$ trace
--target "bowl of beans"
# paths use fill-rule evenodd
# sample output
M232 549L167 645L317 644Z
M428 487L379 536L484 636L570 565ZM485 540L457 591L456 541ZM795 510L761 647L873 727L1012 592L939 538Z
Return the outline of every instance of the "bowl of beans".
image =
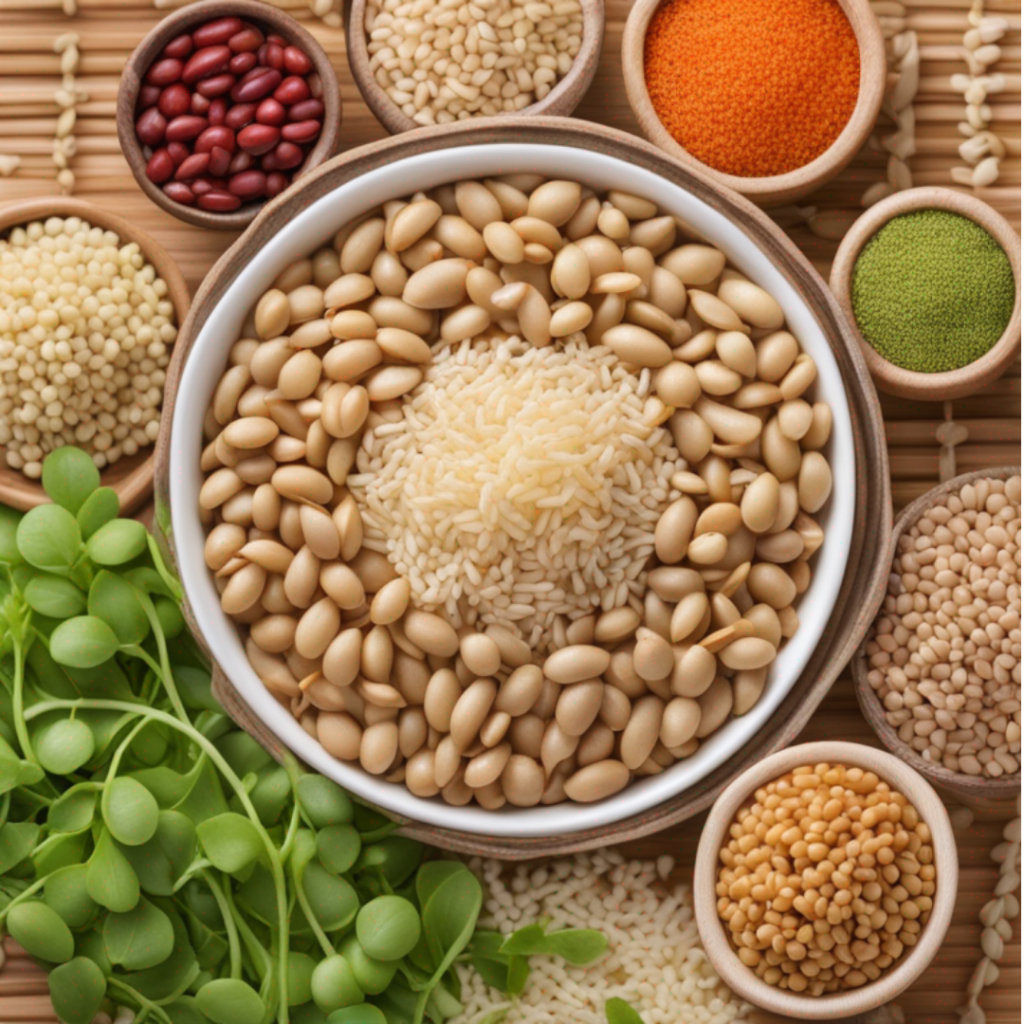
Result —
M946 808L926 780L892 754L858 744L826 741L800 745L776 753L742 773L718 798L702 831L695 864L694 905L702 944L717 973L741 998L790 1020L830 1020L858 1016L898 997L927 967L940 948L951 921L958 885L958 857Z
M66 197L46 197L5 204L0 214L0 420L0 502L23 511L49 500L42 485L44 456L62 446L75 445L89 453L100 472L101 484L116 491L122 514L129 514L152 497L155 445L159 432L166 372L177 335L189 308L189 293L180 269L156 241L130 222L88 202Z
M799 0L781 9L770 0L638 0L631 8L622 40L622 65L628 100L645 136L672 156L699 169L719 183L762 205L780 205L804 196L840 173L867 140L880 110L887 74L884 40L868 0Z
M604 826L662 804L728 763L765 728L812 655L845 574L854 507L852 427L842 378L821 325L791 283L747 235L710 205L636 162L581 148L520 142L491 143L375 158L375 169L309 200L258 240L198 331L177 385L167 475L178 560L197 629L260 726L378 807L431 826L510 837L556 836Z
M443 5L426 0L410 5L391 0L353 0L348 7L347 49L353 77L367 105L391 134L466 119L508 114L569 116L580 102L596 74L604 33L604 0L540 0L536 2L500 0L480 6L465 0Z
M181 9L160 22L141 42L125 65L118 91L117 123L121 147L141 188L157 204L186 223L228 230L244 228L266 202L334 153L341 114L340 97L335 72L323 48L297 21L272 6L250 0L225 0Z
M894 527L889 583L879 614L852 664L860 705L884 745L939 787L962 798L1011 799L1020 792L1021 725L1020 575L1021 477L1019 466L985 470L959 476L927 492L905 509Z
M842 241L832 267L830 286L858 334L871 375L880 389L900 397L920 401L946 401L972 394L996 380L1019 358L1021 337L1021 239L1010 222L985 202L969 194L936 186L903 191L876 204L857 220Z

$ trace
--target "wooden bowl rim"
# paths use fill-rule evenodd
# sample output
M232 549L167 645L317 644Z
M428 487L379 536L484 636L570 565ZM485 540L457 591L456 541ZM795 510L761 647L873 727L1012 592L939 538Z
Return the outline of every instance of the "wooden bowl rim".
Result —
M166 407L172 417L181 369L209 311L219 301L244 264L246 248L283 227L294 204L305 205L347 181L415 153L487 143L527 142L588 149L637 162L693 193L742 226L755 243L785 259L780 269L815 312L842 365L853 418L857 456L855 468L858 496L867 512L854 526L854 548L836 605L847 613L828 628L811 661L766 732L765 749L779 749L798 734L852 655L882 600L889 566L878 546L891 530L892 520L888 456L881 427L881 410L860 352L830 291L789 237L756 206L640 138L617 129L575 119L549 116L477 119L391 136L336 156L266 206L248 231L218 260L199 288L168 371ZM540 840L514 840L437 828L389 814L401 823L403 834L458 852L522 859L588 849L647 835L706 810L737 768L728 762L701 783L643 815L606 827ZM252 713L231 686L215 671L215 690L231 716L274 753L279 742ZM169 431L158 440L157 516L172 565L175 559L168 498L173 484L169 474ZM186 600L185 612L191 628L197 628Z
M800 1020L833 1020L867 1012L897 997L926 969L940 947L950 923L956 901L959 868L956 844L946 807L928 781L892 754L866 745L841 741L822 741L797 745L776 753L751 766L727 786L710 811L702 831L695 861L693 895L695 916L705 953L722 980L743 999L771 1012ZM715 887L721 844L737 811L758 788L797 766L833 762L866 768L894 786L908 798L931 829L938 883L932 911L917 944L893 968L857 990L815 997L789 993L765 983L741 962L726 936L717 912Z
M870 629L850 662L858 703L877 736L886 748L939 787L985 800L1008 800L1021 793L1021 773L991 778L958 772L925 760L912 747L901 740L892 725L887 721L880 701L868 680L868 669L865 645L870 634ZM931 508L941 503L944 498L966 484L982 478L1008 479L1021 473L1021 466L1004 466L964 473L932 488L903 509L895 524L889 544L889 566L896 554L900 537Z
M848 122L829 148L808 164L783 174L763 177L744 177L721 172L700 161L681 145L665 128L654 109L646 84L644 50L649 21L665 0L635 0L626 21L622 41L621 60L627 98L642 131L649 140L675 158L697 169L718 183L739 192L756 202L771 205L788 201L806 194L832 178L852 160L873 129L882 105L887 77L885 45L878 22L867 0L837 0L855 34L860 56L860 82L857 101Z
M77 216L94 226L115 231L123 242L137 242L145 257L168 286L168 296L175 306L179 336L190 311L190 296L184 276L168 252L151 236L131 222L120 216L83 199L72 197L40 197L11 202L0 206L0 235L5 235L10 229L34 220L45 220L50 216L67 217ZM108 473L108 467L101 471L101 482L112 487L118 494L123 516L136 510L152 496L158 439L146 452L146 457L113 485L102 478ZM50 501L39 481L33 481L4 465L0 469L0 500L21 512ZM9 484L4 480L5 474L16 474L18 484ZM161 415L161 434L170 427Z
M198 24L232 15L260 23L302 47L312 61L323 88L324 115L321 135L296 172L294 181L329 158L336 148L341 121L341 104L337 75L326 52L318 41L295 19L282 10L257 0L206 0L180 8L164 18L147 33L126 61L118 87L116 121L121 148L139 187L156 204L178 219L196 226L224 230L241 230L248 226L268 201L251 202L230 213L217 213L183 205L172 200L145 176L146 161L134 129L137 98L145 74L167 42Z
M900 397L929 401L945 401L971 394L997 378L1014 359L1021 340L1021 240L1009 222L989 204L971 195L943 187L931 186L916 188L897 193L872 206L855 221L841 242L832 266L829 284L841 306L860 345L869 369L878 387ZM854 267L865 244L890 220L903 214L928 209L944 210L962 215L986 230L999 244L1009 259L1016 283L1016 294L1014 310L1003 334L986 353L973 362L957 370L931 374L907 370L886 360L861 334L853 311L850 291Z
M580 0L583 17L583 36L580 49L567 73L544 98L519 111L494 115L504 119L541 115L566 116L577 107L595 76L603 40L605 23L605 0ZM379 85L370 70L366 34L363 28L367 0L350 0L346 23L346 48L352 77L364 100L380 123L393 135L422 128L402 111Z

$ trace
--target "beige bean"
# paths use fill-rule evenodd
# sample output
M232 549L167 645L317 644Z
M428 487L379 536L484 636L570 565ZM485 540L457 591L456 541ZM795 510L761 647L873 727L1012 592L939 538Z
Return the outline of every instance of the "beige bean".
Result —
M330 320L330 328L332 336L340 341L355 340L363 340L373 337L376 330L376 323L369 314L361 310L343 310L336 313ZM401 293L400 287L397 294ZM389 291L383 294L391 294Z
M639 768L650 755L659 737L665 702L659 697L651 695L639 698L635 703L628 724L623 731L620 743L620 753L622 761L626 768L633 770Z
M542 670L537 665L527 664L518 667L509 675L501 686L494 705L495 711L504 712L514 717L525 715L536 702L543 688L544 679Z
M481 727L491 710L497 691L497 685L491 679L478 679L463 691L451 713L450 728L450 735L458 750L463 753L477 738Z
M744 491L740 507L744 525L754 533L764 533L774 524L779 508L779 481L770 473L766 472L759 475Z
M459 649L459 637L447 620L438 615L413 608L408 611L402 621L405 633L409 640L425 653L442 657L453 657Z
M620 294L635 291L643 282L638 275L625 271L606 273L598 277L591 283L591 292L595 294Z
M257 334L262 341L282 335L289 324L290 312L287 296L278 289L272 289L263 294L257 304L255 312L255 323Z
M648 682L654 682L668 678L674 669L674 655L672 647L667 640L655 633L650 633L638 639L633 652L633 662L635 671L640 678Z
M810 428L813 420L813 411L811 405L802 399L794 399L782 403L777 412L780 428L784 436L794 441L800 441Z
M764 428L761 439L762 457L765 465L780 483L796 478L801 468L801 451L797 442L791 440L782 433L777 416L769 419Z
M623 323L606 330L601 337L601 344L609 346L623 362L646 368L660 368L670 362L672 357L671 349L662 339L652 332L637 325Z
M316 726L317 738L327 752L341 761L354 761L359 758L362 736L362 729L357 720L347 713L322 711L317 717Z
M386 683L390 681L394 658L394 646L388 631L384 626L376 625L363 636L360 667L362 675L371 682Z
M338 633L341 622L339 606L329 597L324 597L310 606L304 613L299 621L295 634L295 650L303 657L313 659L321 657L330 643Z
M325 468L332 482L340 486L344 484L355 461L357 443L352 439L337 439L332 442L328 451L327 462Z
M464 781L470 788L477 789L489 785L499 779L507 764L512 754L511 743L502 743L470 759L465 770Z
M648 584L663 601L670 602L677 602L683 599L686 595L695 591L703 591L704 587L703 579L697 571L687 568L665 566L653 569L648 574Z
M260 485L268 483L278 465L269 454L260 453L243 460L236 465L235 471L244 482L251 485Z
M584 330L588 343L592 346L603 344L602 339L606 332L620 323L624 312L626 303L622 296L615 294L610 294L602 297L598 300L590 299L594 309L594 316L589 326Z
M507 264L516 264L523 261L525 254L525 246L522 238L508 223L501 221L494 221L483 228L483 238L490 252L501 262Z
M666 564L674 564L682 561L686 555L697 520L697 506L691 497L683 496L670 504L662 514L655 528L655 551L660 561Z
M757 328L775 330L782 327L785 319L783 311L778 302L764 289L741 277L730 272L723 275L717 294L719 298L733 309L741 319Z
M222 468L213 472L204 482L200 490L199 499L200 507L204 509L213 509L222 505L232 497L240 492L244 486L244 482L232 469Z
M589 325L593 317L593 310L587 303L579 301L572 301L553 312L551 316L549 328L552 338L564 337L583 330Z
M719 658L726 667L736 670L748 670L766 667L776 657L776 649L769 641L756 636L752 636L738 639L724 647L719 654Z
M571 645L554 652L545 661L543 667L544 676L553 682L564 685L595 678L603 674L611 664L611 655L601 648L589 645Z
M321 506L329 503L334 493L334 487L329 478L309 466L290 465L279 468L271 478L271 483L281 496L297 500L310 501Z
M456 305L462 301L465 295L465 284L470 265L465 259L451 258L430 263L417 271L408 279L401 299L409 305L424 310L446 309Z
M789 528L794 522L799 511L799 502L797 480L788 480L780 484L779 493L779 510L775 521L769 531L771 533L777 533Z
M623 606L603 613L597 620L594 629L593 640L600 644L611 645L619 643L634 634L641 621L640 614L629 606Z
M359 672L363 639L361 630L354 628L347 628L338 633L331 641L323 655L322 671L326 679L337 687L346 687L351 685L357 677Z
M625 317L627 321L646 328L658 334L666 339L670 345L678 344L679 326L677 322L660 308L648 301L637 299L631 299L626 303ZM651 268L652 275L656 268Z
M581 299L589 290L592 277L591 266L586 252L581 246L571 243L564 246L556 255L551 268L551 283L557 295L571 299Z
M308 608L317 589L320 570L320 562L308 547L303 546L297 552L284 577L284 589L288 599L295 608Z
M830 406L823 402L816 402L812 407L812 419L811 426L801 440L801 447L805 450L817 450L823 448L828 442L831 435L832 425L832 414Z
M784 400L792 400L805 393L817 377L817 368L812 358L805 353L801 353L796 359L792 367L778 384Z
M778 331L761 339L756 343L757 355L757 375L760 380L775 384L780 382L792 366L800 351L799 346L793 335L786 331Z
M491 324L491 314L484 308L473 305L464 305L455 310L443 319L440 326L441 340L448 344L455 344L475 337L485 331Z
M358 272L363 274L369 269L376 254L380 249L385 237L385 220L380 217L372 217L363 221L352 229L341 246L339 253L339 264L344 273Z
M300 523L304 540L314 554L322 560L332 560L338 558L340 551L340 541L334 521L321 507L310 505L302 505L299 510Z
M560 180L552 180L541 185L529 195L528 214L546 221L557 227L567 223L579 207L582 196L581 186L575 182Z
M568 736L579 737L590 728L597 716L602 702L604 684L597 678L564 686L559 696L555 711L555 719L561 728Z
M241 526L225 523L219 523L210 533L207 537L204 546L204 556L207 566L215 572L224 567L246 542L246 532Z
M724 677L718 675L711 685L698 699L701 709L701 720L694 738L701 739L705 738L716 731L725 723L732 711L733 705L733 697L732 688L728 680Z
M830 496L832 488L832 475L828 462L818 451L808 451L803 454L800 464L798 482L798 493L800 506L806 513L815 513L821 509Z
M440 791L435 779L435 751L423 747L410 756L405 767L405 784L413 795L425 798L436 796Z
M332 340L331 324L328 319L320 318L304 323L296 328L288 338L288 342L291 348L299 350L308 350L318 348Z
M451 669L443 668L432 673L428 682L424 699L424 710L428 724L438 732L445 733L449 732L452 713L463 691L457 676Z
M496 746L503 740L509 729L512 720L510 715L506 712L492 711L481 726L479 739L483 746L490 748Z
M419 309L398 298L380 295L370 301L367 311L379 327L397 327L421 336L429 334L435 325L435 316L431 311Z
M335 509L332 516L340 541L340 557L346 561L351 561L356 558L361 548L363 537L363 529L361 516L357 505L352 495L348 495Z
M740 388L731 398L732 407L743 410L758 409L781 402L782 398L781 392L776 385L761 381L755 381Z
M532 651L527 643L504 628L496 625L489 625L484 631L487 636L494 640L500 650L503 664L515 668L528 664L532 661Z
M442 215L443 211L439 204L430 199L422 199L408 204L398 211L387 227L386 236L388 248L395 253L402 253L424 237L434 226Z
M738 331L745 332L750 331L732 308L711 293L691 288L688 292L690 307L703 322L714 328L724 331Z
M379 365L383 359L383 354L379 345L374 341L363 338L346 341L327 352L322 362L323 375L334 381L345 382L352 382Z
M631 226L629 238L632 245L642 247L656 257L663 255L672 247L676 236L676 225L673 217L665 215L663 216L654 216L635 222Z
M487 251L481 234L461 216L445 214L438 219L431 232L431 237L461 258L480 262L485 258Z
M369 726L362 734L359 752L359 761L364 770L374 775L382 775L389 769L398 752L398 727L393 721L381 721Z
M717 662L713 653L698 644L688 647L676 648L676 662L671 681L672 692L677 696L697 698L706 691L713 681L717 667Z
M779 533L761 537L757 542L755 550L759 559L779 564L784 564L792 562L801 557L804 551L804 543L799 533L793 530L787 530Z
M701 710L697 700L685 697L674 697L665 707L660 730L660 741L670 748L681 746L691 740L695 735L700 724Z
M687 292L685 287L676 275L661 266L656 266L652 272L650 281L648 285L648 300L672 319L677 320L683 316L687 303Z
M695 373L703 391L707 394L717 397L729 396L738 391L742 384L742 379L740 375L718 360L703 360L694 366Z
M594 763L580 769L567 779L564 784L564 793L571 799L577 802L587 803L605 799L624 789L630 779L630 770L620 761L608 759Z
M700 463L708 454L714 441L714 433L710 425L695 411L688 409L681 409L673 414L669 421L670 430L679 453L692 465Z
M423 339L409 331L393 327L382 327L377 331L375 336L377 344L383 353L393 360L399 360L415 364L425 364L431 362L432 356L430 348Z
M555 767L573 756L579 744L579 737L571 735L565 731L557 720L552 719L547 722L541 744L541 759L545 772L550 773Z
M519 754L512 754L507 762L500 779L503 791L509 803L519 807L531 807L539 804L545 788L545 771L535 759Z
M708 285L715 281L723 271L726 260L725 255L715 248L706 245L687 243L667 253L659 260L660 265L672 273L685 285Z
M753 378L757 370L757 362L756 351L753 344L748 336L738 331L726 331L718 334L715 345L718 356L724 365L735 372L746 378Z
M286 572L294 557L293 551L282 543L266 538L261 538L248 542L237 553L239 557L258 564L271 573L282 574Z
M251 625L250 630L250 638L262 649L270 653L282 653L292 647L294 640L297 623L294 617L286 614L270 614Z
M728 546L728 538L723 534L716 532L709 532L693 538L687 550L687 558L695 564L704 566L717 564L725 557Z
M376 593L370 605L370 620L376 624L385 625L397 622L405 613L408 607L411 594L411 590L408 580L400 577L389 582Z
M599 712L599 720L615 733L623 730L628 722L632 706L628 696L621 690L611 685L605 685L602 697L602 702Z
M535 347L543 347L551 342L551 311L548 303L538 290L528 284L516 311L522 336Z
M777 611L765 604L757 604L748 609L743 617L754 626L753 636L766 640L777 650L781 642L781 627Z
M323 589L340 608L348 610L360 607L365 600L365 591L362 581L349 565L334 561L323 566L319 573L319 582Z
M793 522L793 527L799 535L804 545L802 557L809 559L819 550L824 541L824 532L819 524L812 518L801 511Z
M494 640L481 633L471 633L461 638L459 649L461 656L468 669L475 675L479 677L486 677L495 675L501 667L501 655L498 647Z
M388 366L375 370L367 380L365 387L368 398L373 402L383 402L397 398L413 390L423 380L423 371L415 366L397 366Z
M248 366L233 366L228 369L219 382L215 390L212 406L215 420L221 425L228 424L235 414L239 401L251 383L252 377Z
M653 378L655 390L666 405L676 408L689 408L701 398L701 386L694 368L679 361L671 361L656 372Z
M732 713L737 716L744 715L755 705L762 695L767 677L767 668L739 671L732 677L733 705Z
M670 638L673 643L679 643L694 634L708 613L709 603L706 594L702 592L695 592L687 595L678 603L673 611L670 624Z
M768 563L759 563L752 566L746 584L750 596L756 601L763 602L777 611L792 604L796 596L796 588L790 577L778 566Z

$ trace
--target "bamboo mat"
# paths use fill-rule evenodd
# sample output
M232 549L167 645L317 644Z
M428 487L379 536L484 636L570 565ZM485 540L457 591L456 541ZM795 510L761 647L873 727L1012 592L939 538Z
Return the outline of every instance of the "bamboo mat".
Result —
M61 73L52 42L64 31L78 32L81 59L75 85L90 97L78 107L77 154L70 162L76 176L75 194L121 213L155 236L175 257L192 290L235 235L185 226L150 203L138 189L119 150L113 121L118 75L128 54L161 15L142 0L79 0L80 16L66 18L55 0L0 0L0 156L18 154L23 160L13 177L0 178L0 201L59 193L50 151L59 108L51 101ZM978 394L943 406L882 397L891 464L894 505L897 510L938 482L939 447L934 434L945 418L967 427L970 437L956 449L958 472L1019 463L1021 447L1020 360L1003 377ZM932 966L899 1002L911 1024L952 1024L980 952L978 910L990 897L998 874L989 856L1011 808L979 808L974 826L957 839L961 865L959 901L947 939ZM966 70L959 53L970 0L902 0L910 10L906 28L917 30L923 59L921 89L916 101L918 153L910 162L916 184L950 185L949 168L958 163L956 122L962 118L962 102L948 87L949 75ZM996 68L1012 82L1010 91L993 97L994 128L1010 149L997 186L977 192L1020 228L1020 5L1013 0L986 0L986 13L1008 17L1012 27L1002 41L1003 59ZM621 35L630 0L606 0L606 29L603 59L577 116L635 133L636 127L626 100L619 64ZM42 973L8 941L8 963L0 974L0 1024L54 1021ZM327 49L338 71L343 101L342 150L382 137L386 134L364 105L347 70L343 34L297 9L296 13ZM879 745L858 709L851 679L842 677L799 739L839 738ZM864 188L885 178L885 153L869 147L837 179L800 204L856 212ZM1021 953L1018 920L1002 961L1000 981L980 998L991 1024L1018 1024L1021 1020ZM702 816L628 847L630 854L649 856L670 853L678 858L681 874L690 875ZM826 278L836 246L800 226L786 229ZM282 0L279 4L304 8L304 0Z

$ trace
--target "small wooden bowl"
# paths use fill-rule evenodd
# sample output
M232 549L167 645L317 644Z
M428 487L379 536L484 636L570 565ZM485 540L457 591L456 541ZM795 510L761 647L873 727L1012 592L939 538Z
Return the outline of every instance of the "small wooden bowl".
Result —
M736 778L718 798L708 816L702 832L695 861L693 893L695 915L703 947L718 975L737 995L755 1005L789 1020L835 1020L869 1012L899 996L924 972L940 948L952 918L958 887L958 859L956 845L946 808L928 782L893 755L865 745L835 741L824 741L793 746L759 761ZM784 991L763 981L740 961L717 913L715 887L720 866L719 853L736 814L756 789L798 766L825 762L837 763L869 769L909 799L931 831L937 879L933 908L917 942L893 967L859 989L815 997Z
M876 385L882 390L900 397L924 401L946 401L972 394L1001 376L1017 357L1021 341L1021 239L1009 222L988 204L966 193L939 187L923 187L897 193L869 208L852 226L840 245L832 267L830 287L850 321L851 328L861 344L863 354ZM962 215L985 229L1004 249L1013 270L1017 293L1013 313L1004 333L987 353L961 369L939 373L919 373L896 366L885 359L861 335L852 309L851 286L854 268L863 246L890 220L902 214L927 209L943 210Z
M335 71L327 54L313 36L288 14L270 4L251 0L205 0L180 9L162 20L145 36L126 62L118 88L116 122L121 149L139 186L152 201L178 219L200 227L224 230L242 231L253 219L268 200L246 203L231 213L218 213L187 206L172 200L145 175L147 160L135 132L137 98L144 76L165 45L177 36L211 20L227 16L235 16L257 24L302 48L309 57L321 82L325 109L321 134L303 163L294 173L296 179L333 156L337 145L341 115L340 91Z
M718 171L694 157L669 133L655 112L646 83L644 49L649 23L664 0L635 0L626 22L622 42L621 60L628 101L643 133L649 140L675 158L699 170L719 184L734 190L762 206L780 205L804 196L833 178L846 166L860 149L873 129L881 106L887 78L887 66L884 42L878 22L867 0L837 0L855 32L860 54L860 85L858 99L849 121L832 145L811 163L784 174L762 177L744 177Z
M123 242L136 242L159 276L167 283L169 296L174 306L179 330L185 320L190 306L190 297L183 275L169 255L154 239L127 220L79 198L45 197L10 203L0 207L0 236L5 235L11 228L53 216L64 217L77 216L94 226L115 231ZM124 458L101 471L101 483L117 491L123 515L128 515L145 503L152 496L156 444ZM0 502L23 511L49 501L40 483L29 479L0 460Z
M583 36L580 50L567 73L543 99L513 114L497 115L518 117L533 115L569 116L579 104L595 76L602 48L605 20L605 0L580 0L583 17ZM422 127L401 110L378 83L371 69L364 23L367 0L349 0L346 27L346 46L352 76L364 100L378 120L392 135Z
M900 739L896 730L887 720L884 707L868 680L869 666L864 643L858 648L851 662L851 666L858 702L864 715L885 747L938 787L962 800L983 803L1015 799L1021 792L1021 773L994 778L967 775L926 760L908 744ZM1020 466L1007 466L968 473L956 477L930 490L906 507L896 521L890 545L890 563L895 555L900 537L929 509L943 502L946 497L966 484L981 478L1007 479L1022 472Z

